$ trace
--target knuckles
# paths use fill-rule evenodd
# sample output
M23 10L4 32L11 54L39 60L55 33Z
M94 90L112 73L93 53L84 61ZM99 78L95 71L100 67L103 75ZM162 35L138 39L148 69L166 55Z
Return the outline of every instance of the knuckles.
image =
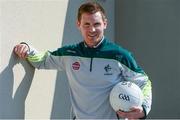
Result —
M28 50L28 46L24 44L19 44L14 47L14 51L18 56L19 57L22 59L25 59L27 55Z

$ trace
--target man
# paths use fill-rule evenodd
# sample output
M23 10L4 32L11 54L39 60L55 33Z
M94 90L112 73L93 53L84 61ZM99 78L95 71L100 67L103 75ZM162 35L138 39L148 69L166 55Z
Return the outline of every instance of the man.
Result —
M70 88L70 92L72 105L75 117L78 119L106 119L129 118L137 119L140 118L145 118L149 112L151 108L151 83L147 76L144 72L136 63L130 52L115 44L109 41L104 35L104 31L107 26L107 21L104 10L98 3L94 2L89 2L81 5L78 11L77 22L77 26L81 33L84 40L76 45L65 46L60 48L53 52L40 53L26 43L22 43L15 46L14 51L19 57L23 59L27 59L33 66L39 69L51 69L64 70L66 71ZM114 85L125 80L132 81L138 85L142 90L144 94L144 99L142 107L133 106L130 112L116 111L113 110L109 102L109 94Z

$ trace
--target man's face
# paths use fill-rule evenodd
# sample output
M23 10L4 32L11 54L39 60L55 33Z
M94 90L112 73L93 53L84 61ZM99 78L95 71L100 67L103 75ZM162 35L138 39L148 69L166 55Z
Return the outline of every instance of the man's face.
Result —
M104 21L100 12L97 12L93 14L84 13L82 14L81 19L80 21L77 21L77 25L86 43L89 47L93 47L93 46L97 45L102 38L104 34L104 30L105 30L107 25L107 21L105 19Z

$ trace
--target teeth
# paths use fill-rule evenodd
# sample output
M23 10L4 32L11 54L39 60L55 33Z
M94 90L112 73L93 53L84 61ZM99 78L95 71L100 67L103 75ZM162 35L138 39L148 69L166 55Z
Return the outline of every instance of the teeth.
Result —
M95 37L97 35L88 35L91 37Z

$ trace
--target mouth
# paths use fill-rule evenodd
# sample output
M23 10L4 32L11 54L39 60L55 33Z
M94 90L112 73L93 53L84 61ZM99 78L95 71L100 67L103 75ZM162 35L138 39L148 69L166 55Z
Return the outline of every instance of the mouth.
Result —
M88 36L89 38L93 38L99 36L96 34L89 34Z

